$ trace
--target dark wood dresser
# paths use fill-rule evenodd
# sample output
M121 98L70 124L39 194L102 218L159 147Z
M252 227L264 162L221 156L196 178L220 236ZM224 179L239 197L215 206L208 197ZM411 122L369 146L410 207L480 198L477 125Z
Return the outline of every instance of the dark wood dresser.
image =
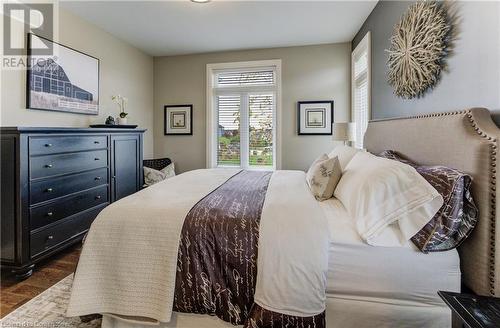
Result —
M142 162L143 158L143 134L145 130L132 129L52 128L16 127L1 127L1 267L12 270L20 280L30 276L35 263L46 258L68 246L81 240L98 213L110 203L140 190L143 180Z

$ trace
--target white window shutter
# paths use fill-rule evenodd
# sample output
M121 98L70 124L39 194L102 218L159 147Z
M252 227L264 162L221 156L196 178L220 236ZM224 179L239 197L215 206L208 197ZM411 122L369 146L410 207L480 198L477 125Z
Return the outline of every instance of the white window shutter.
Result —
M371 114L370 94L371 86L371 66L370 61L371 41L370 32L368 32L363 39L354 50L352 54L352 112L353 120L356 125L356 138L354 144L355 147L361 149L363 148L364 137Z

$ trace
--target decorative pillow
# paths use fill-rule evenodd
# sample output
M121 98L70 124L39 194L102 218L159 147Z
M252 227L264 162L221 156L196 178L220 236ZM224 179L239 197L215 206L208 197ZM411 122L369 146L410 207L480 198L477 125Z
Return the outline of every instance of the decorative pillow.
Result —
M339 161L342 170L344 170L349 162L353 158L355 154L361 151L361 150L351 147L345 145L341 145L334 148L328 155L331 158L337 157Z
M145 186L150 186L154 184L175 176L175 170L174 163L171 163L166 167L159 171L148 167L144 167L144 178Z
M337 157L329 158L325 153L313 162L306 175L306 180L312 193L318 201L322 201L332 197L336 186L341 176L341 170L338 158Z
M160 171L165 174L166 179L170 178L174 176L175 176L175 167L173 162L167 166Z
M411 167L398 162L378 157L366 152L358 152L348 164L333 195L341 201L351 217L355 218L357 230L362 239L372 246L405 246L411 237L426 225L442 205L443 199L431 185Z
M455 169L442 166L420 166L406 159L394 151L386 150L378 156L402 162L412 166L440 193L444 200L444 204L428 224L412 237L412 242L424 253L436 251L445 251L458 247L470 234L477 222L478 214L478 210L475 204L470 191L472 180L470 176Z

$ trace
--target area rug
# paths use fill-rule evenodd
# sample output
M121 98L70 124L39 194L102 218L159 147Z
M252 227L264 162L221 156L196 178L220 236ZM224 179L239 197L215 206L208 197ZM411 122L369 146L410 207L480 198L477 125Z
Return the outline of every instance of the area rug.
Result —
M40 327L47 328L66 328L70 327L83 328L97 328L101 326L101 320L97 319L87 322L81 322L79 318L69 318L65 316L67 305L69 301L73 278L72 274L59 282L3 318L0 322L2 328Z

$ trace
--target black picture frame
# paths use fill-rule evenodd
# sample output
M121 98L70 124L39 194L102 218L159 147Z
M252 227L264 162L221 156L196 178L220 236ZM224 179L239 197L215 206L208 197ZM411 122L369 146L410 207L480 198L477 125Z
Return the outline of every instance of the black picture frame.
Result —
M191 104L187 104L183 105L164 105L164 135L193 135L193 105ZM186 132L169 132L169 129L168 129L170 122L168 113L169 109L173 109L186 110L186 108L188 109L189 113L189 118L187 121L189 125L187 128L190 131ZM186 124L186 120L184 115L184 121ZM180 116L181 112L179 112ZM183 109L178 109L181 108Z
M29 66L26 70L26 109L38 110L62 112L74 114L95 115L99 115L100 101L100 59L91 55L54 41L32 33L27 33L27 61ZM97 83L96 88L97 96L96 109L90 112L82 110L74 109L48 108L36 107L38 106L33 104L31 90L32 92L31 86L33 71L31 66L33 54L32 51L32 37L36 37L52 44L52 50L56 46L65 48L74 52L90 58L96 61L97 67ZM70 81L67 81L73 86Z
M298 135L332 135L333 133L332 125L334 121L334 100L327 100L321 101L320 99L316 101L301 101L297 102L297 131ZM324 124L319 125L315 127L316 126L309 126L309 128L327 129L327 132L307 132L303 131L302 127L302 123L306 118L302 114L301 110L303 105L313 105L317 104L318 106L328 104L330 107L330 119L329 121L327 115L322 115L323 119L325 120ZM327 108L318 107L326 113ZM318 111L318 109L314 109L311 111Z

